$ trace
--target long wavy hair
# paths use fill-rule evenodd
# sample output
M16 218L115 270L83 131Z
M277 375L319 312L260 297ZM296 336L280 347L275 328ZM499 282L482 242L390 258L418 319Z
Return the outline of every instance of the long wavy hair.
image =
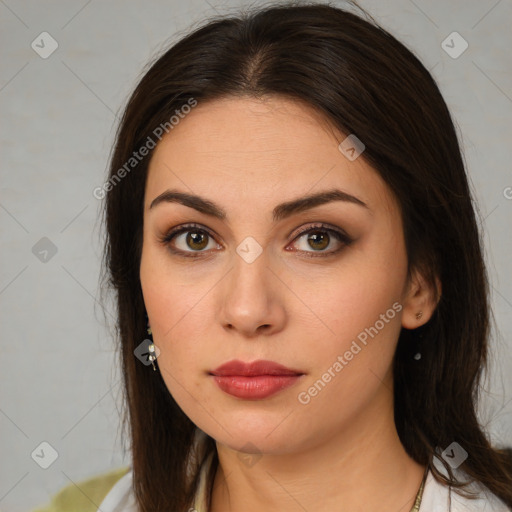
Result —
M328 4L289 2L239 11L238 15L211 17L150 62L127 104L118 128L110 160L109 176L100 194L104 197L103 219L106 229L101 291L114 291L117 317L115 337L119 350L123 379L124 412L122 424L129 432L134 491L141 512L187 510L193 503L201 464L213 453L207 488L208 504L218 461L214 439L208 436L204 453L188 473L187 466L197 428L175 402L160 375L134 357L134 350L147 337L145 310L139 275L142 244L144 195L148 165L153 149L142 157L138 150L156 141L159 127L171 132L170 118L187 105L228 97L278 95L307 102L343 133L356 135L367 146L362 156L383 178L400 205L408 262L408 277L418 268L435 290L436 275L442 283L442 294L432 318L417 330L401 329L394 361L394 417L399 437L408 454L420 464L428 466L436 479L464 494L464 482L457 481L451 468L438 453L456 440L470 455L460 467L473 479L481 483L512 507L512 465L505 448L493 448L484 429L478 424L477 411L483 369L487 370L490 317L488 282L474 203L453 121L434 79L417 57L353 2L365 16ZM422 357L419 363L411 357L420 346ZM444 465L445 472L437 470L434 457Z

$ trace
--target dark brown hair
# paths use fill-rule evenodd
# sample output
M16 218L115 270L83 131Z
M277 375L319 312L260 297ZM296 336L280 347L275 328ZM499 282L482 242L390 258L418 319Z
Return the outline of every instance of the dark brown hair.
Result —
M512 507L512 467L505 451L492 447L476 416L482 370L487 367L490 314L487 276L482 253L482 242L459 144L450 113L432 76L415 55L374 21L330 5L299 2L255 8L235 16L212 18L177 42L151 64L128 101L117 134L111 160L104 212L106 229L103 283L116 292L117 323L126 405L124 421L129 427L135 493L141 512L187 510L191 505L198 481L198 466L190 482L185 467L196 427L175 402L160 375L134 357L134 350L146 337L145 309L139 277L142 242L144 193L148 166L152 151L128 172L119 173L137 150L155 138L155 131L192 99L200 103L225 97L278 95L310 104L344 134L354 134L367 146L362 156L380 174L398 201L403 222L409 272L418 268L435 290L435 276L443 283L440 301L430 321L417 330L401 329L394 362L395 422L401 441L409 455L418 463L429 466L438 481L462 488L443 458L447 479L433 464L434 455L455 441L470 454L461 468ZM209 437L205 457L214 450L210 487L218 464L214 440ZM419 346L422 356L419 363L412 356Z

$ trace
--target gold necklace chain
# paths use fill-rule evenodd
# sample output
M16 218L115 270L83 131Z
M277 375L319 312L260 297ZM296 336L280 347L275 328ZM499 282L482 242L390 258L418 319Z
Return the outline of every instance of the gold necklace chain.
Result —
M423 493L424 487L428 472L428 466L427 466L420 486L418 492L416 496L415 502L410 512L419 512L420 507Z

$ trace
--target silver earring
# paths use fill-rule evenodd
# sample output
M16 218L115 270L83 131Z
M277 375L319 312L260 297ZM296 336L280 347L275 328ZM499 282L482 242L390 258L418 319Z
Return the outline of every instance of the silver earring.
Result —
M150 337L151 342L148 348L149 354L148 358L151 362L154 371L156 371L156 368L154 362L156 359L155 351L155 347L152 338L152 331L149 324L149 319L148 321L147 328L147 332Z

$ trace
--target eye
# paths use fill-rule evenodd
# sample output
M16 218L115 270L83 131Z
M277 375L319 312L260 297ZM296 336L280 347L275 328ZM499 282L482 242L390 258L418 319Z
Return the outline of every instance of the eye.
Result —
M326 257L337 253L346 246L350 245L354 241L346 233L338 228L330 227L325 224L322 223L308 226L300 230L296 235L294 241L305 238L305 242L296 252L305 253L306 257ZM172 229L158 240L164 245L168 247L171 252L180 256L189 257L197 257L206 252L209 247L209 242L214 239L213 234L207 229L196 224L188 224ZM337 249L328 251L323 250L332 245L333 239L341 246ZM219 244L216 245L221 248Z
M338 253L345 246L349 246L353 241L347 234L338 228L329 227L325 224L321 223L313 226L308 226L300 230L295 240L305 239L301 247L297 251L306 253L308 257L326 257ZM338 242L339 248L334 250L327 251L323 250L330 246L333 239ZM313 251L308 250L310 247Z
M196 257L195 253L203 253L208 246L209 238L213 240L213 235L207 230L195 224L189 224L170 230L163 238L159 239L161 243L168 247L171 252L187 257ZM175 248L174 244L181 245L181 247ZM187 235L183 237L182 235Z

